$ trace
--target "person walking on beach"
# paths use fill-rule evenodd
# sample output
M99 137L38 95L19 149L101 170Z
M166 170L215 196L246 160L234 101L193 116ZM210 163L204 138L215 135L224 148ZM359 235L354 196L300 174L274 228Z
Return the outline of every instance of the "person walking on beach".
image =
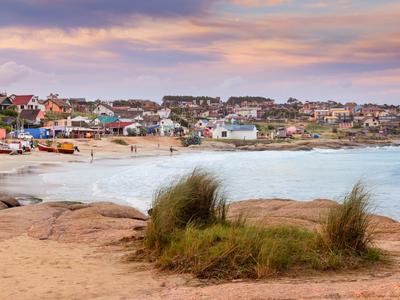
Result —
M131 147L131 153L133 153L134 146L132 144Z
M94 153L93 154L93 149L91 149L91 163L93 163Z
M172 155L174 150L173 149L171 145L170 147L170 154Z

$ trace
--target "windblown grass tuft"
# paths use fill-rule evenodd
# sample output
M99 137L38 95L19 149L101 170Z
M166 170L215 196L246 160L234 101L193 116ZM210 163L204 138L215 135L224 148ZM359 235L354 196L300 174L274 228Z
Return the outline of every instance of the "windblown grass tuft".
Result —
M378 249L371 247L372 238L369 233L370 225L368 212L369 197L359 183L345 199L343 204L329 212L320 232L312 231L289 225L282 225L265 228L247 225L242 219L231 222L226 220L226 202L221 191L219 182L209 173L200 170L196 170L169 187L160 190L155 197L151 213L151 219L145 232L145 251L137 254L142 258L144 254L155 261L160 268L174 271L191 273L200 278L226 279L247 278L263 278L287 272L300 272L318 270L350 269L381 260L383 255Z
M159 190L154 199L151 211L151 220L148 226L146 234L146 243L150 248L159 249L165 244L170 241L170 237L177 229L181 229L190 223L200 227L216 223L225 221L226 213L226 201L220 187L219 181L211 174L200 170L195 170L189 175L182 178L170 186Z
M371 245L373 240L372 236L373 232L371 224L371 215L369 214L370 204L370 195L365 189L362 184L359 183L354 186L352 190L345 198L342 205L331 209L323 223L321 237L327 248L332 251L340 251L355 252L361 254L367 251Z

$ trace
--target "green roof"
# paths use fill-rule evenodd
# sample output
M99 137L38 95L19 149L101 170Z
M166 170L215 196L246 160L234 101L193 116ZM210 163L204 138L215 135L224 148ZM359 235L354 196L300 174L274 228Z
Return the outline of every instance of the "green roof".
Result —
M99 120L99 122L104 123L112 123L118 121L118 117L112 116L99 116L95 119Z

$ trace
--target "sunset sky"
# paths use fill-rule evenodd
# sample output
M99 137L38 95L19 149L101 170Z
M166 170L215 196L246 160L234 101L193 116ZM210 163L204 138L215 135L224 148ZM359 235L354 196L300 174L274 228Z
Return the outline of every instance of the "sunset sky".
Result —
M67 97L85 97L91 100L98 99L139 98L159 100L166 94L219 96L225 99L233 95L247 95L271 97L282 103L292 96L302 100L333 100L400 104L400 1L344 0L332 1L292 0L51 0L0 0L0 90L18 94L31 93L44 97L53 91Z

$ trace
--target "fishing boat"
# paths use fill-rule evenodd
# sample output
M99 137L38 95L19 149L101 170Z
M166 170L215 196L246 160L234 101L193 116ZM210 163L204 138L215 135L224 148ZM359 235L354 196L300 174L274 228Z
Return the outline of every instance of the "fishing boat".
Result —
M6 144L4 144L0 142L0 154L10 154L14 151Z
M65 142L57 145L56 147L52 146L47 146L39 143L38 145L39 151L50 152L60 153L65 154L73 154L74 152L74 147L72 143Z

